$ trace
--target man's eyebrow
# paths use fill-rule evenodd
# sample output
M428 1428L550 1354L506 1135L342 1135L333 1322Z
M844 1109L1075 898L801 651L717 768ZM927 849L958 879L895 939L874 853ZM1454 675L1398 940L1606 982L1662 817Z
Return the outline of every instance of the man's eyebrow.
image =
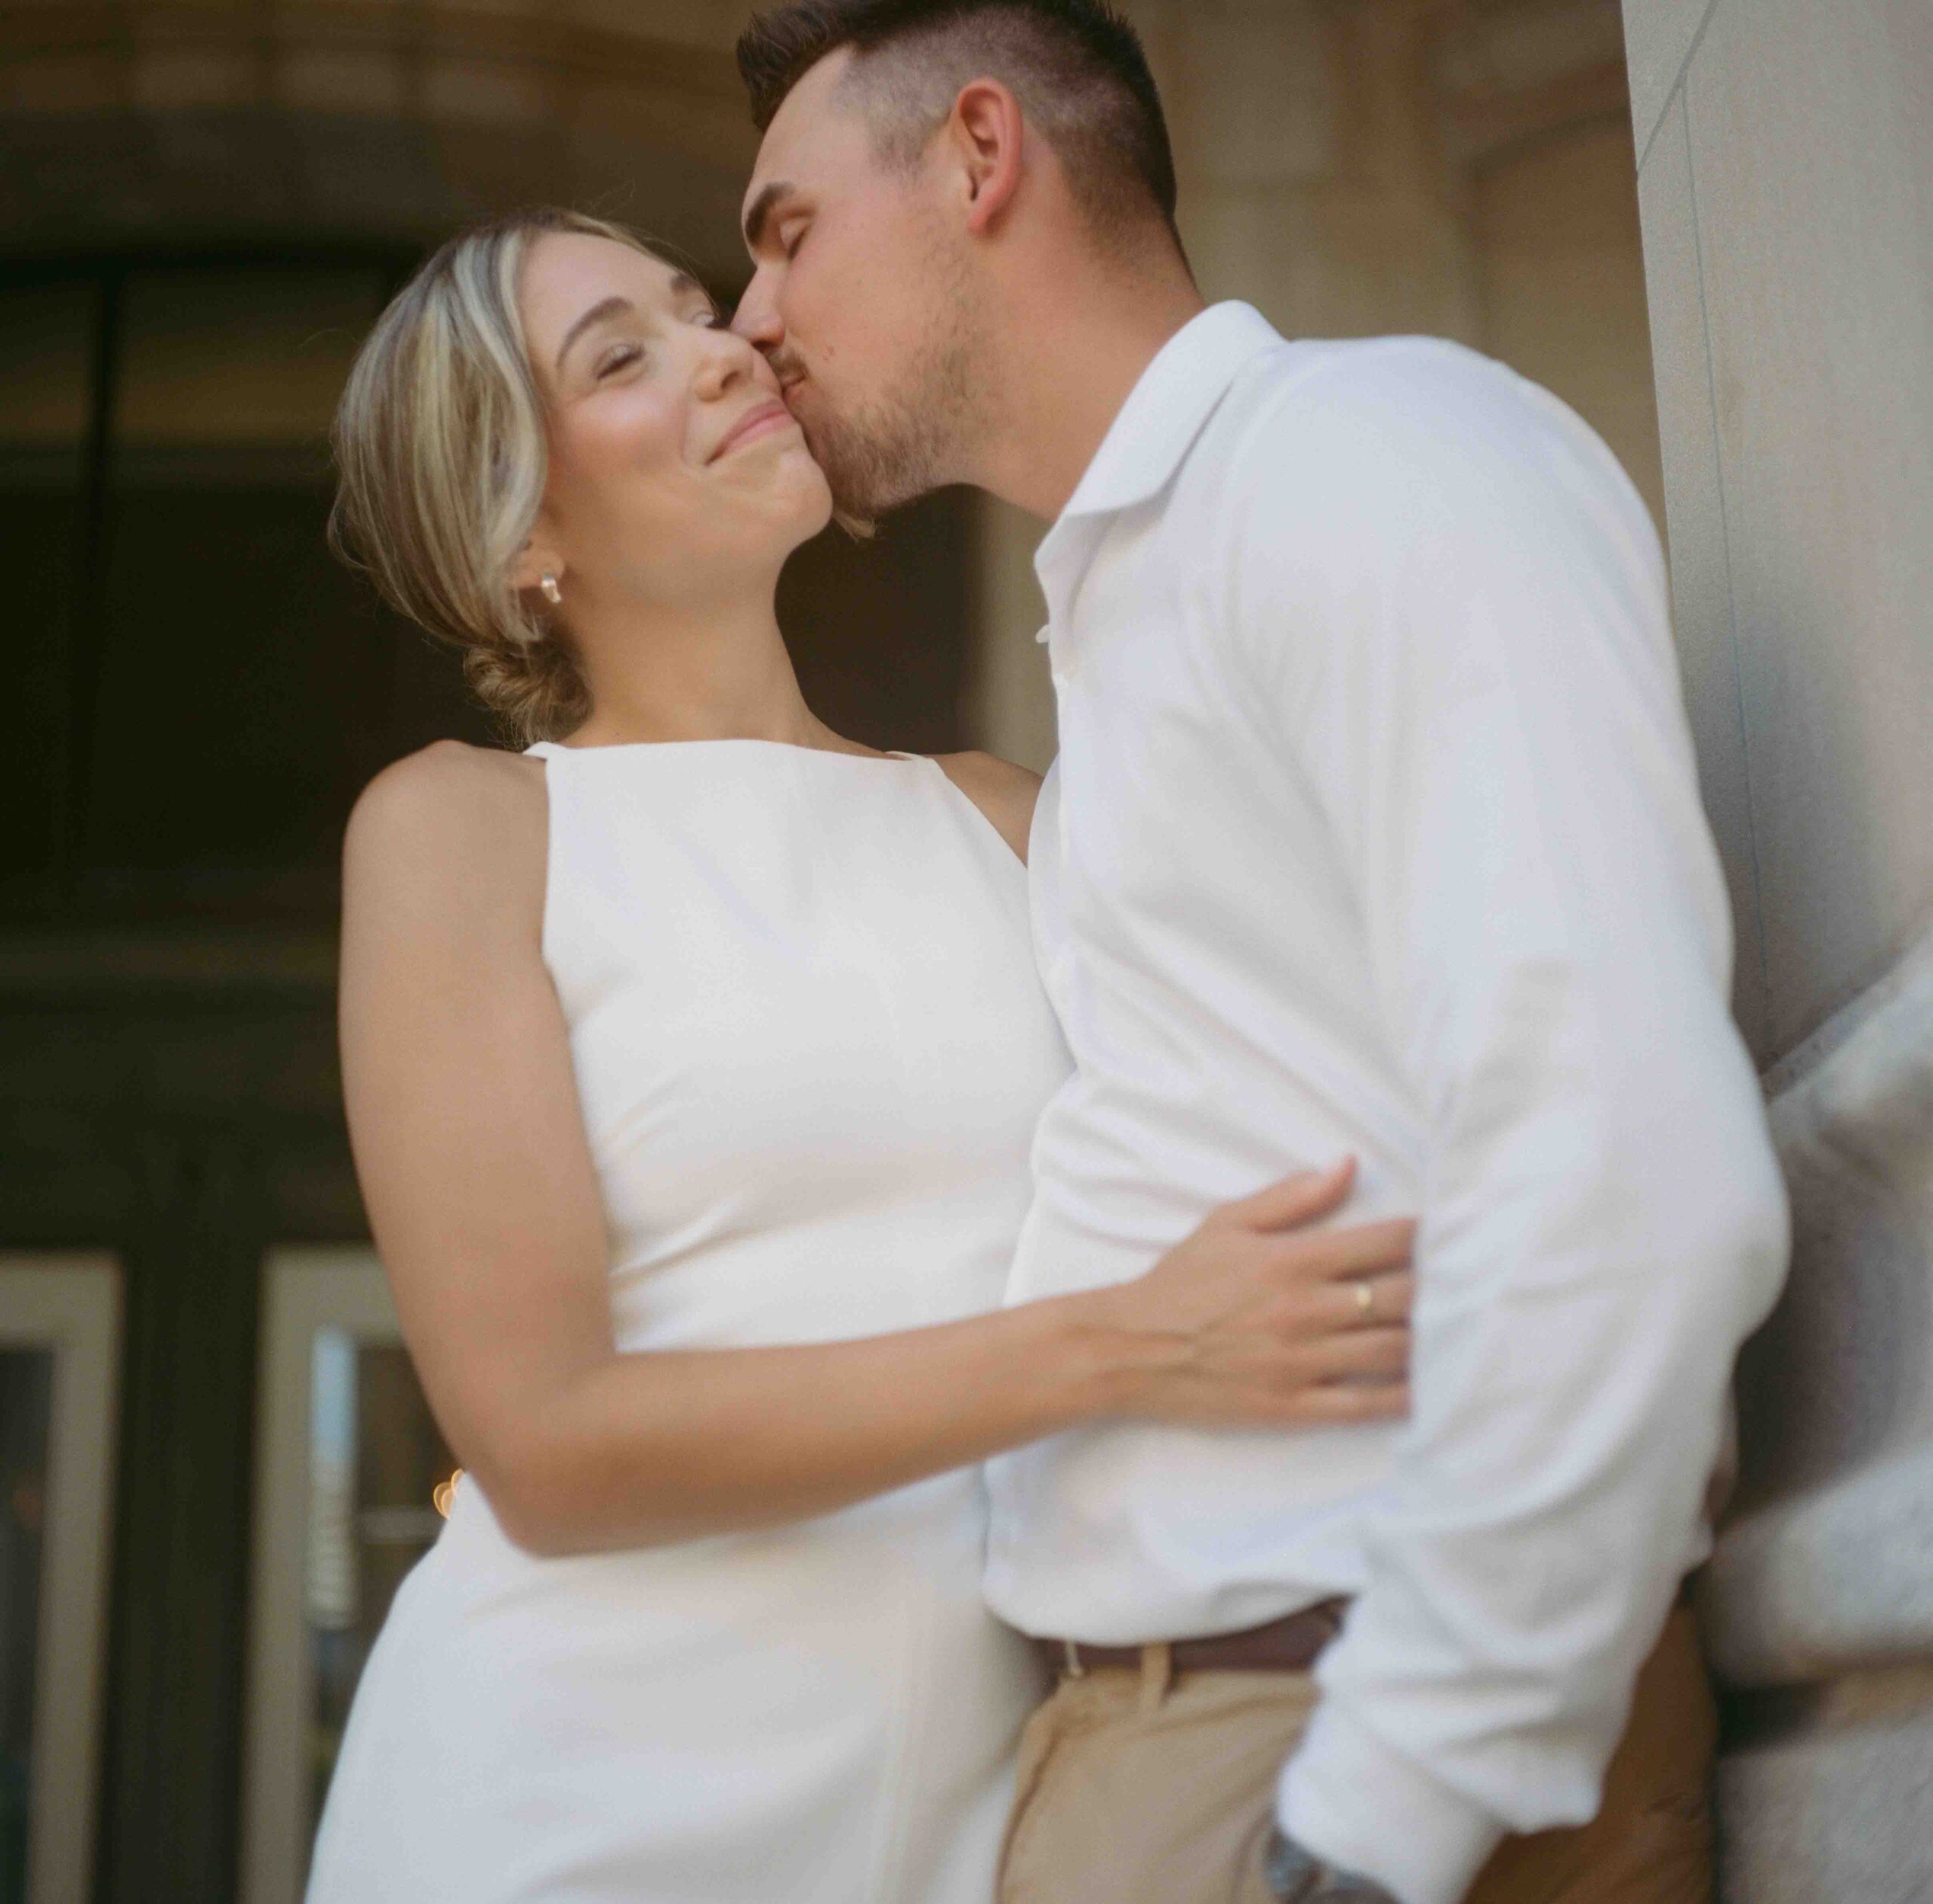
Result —
M766 226L775 205L795 189L789 181L778 180L768 183L759 192L745 212L743 222L744 238L748 250L756 251L763 238Z
M568 329L556 354L555 368L560 371L565 357L574 342L587 329L609 317L634 309L630 300L620 295L613 295L604 298L581 314Z

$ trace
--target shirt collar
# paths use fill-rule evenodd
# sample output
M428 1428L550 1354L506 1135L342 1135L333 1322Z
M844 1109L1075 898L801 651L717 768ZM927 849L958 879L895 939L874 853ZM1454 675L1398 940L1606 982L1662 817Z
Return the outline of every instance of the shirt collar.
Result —
M1162 347L1134 385L1062 513L1060 521L1126 509L1152 497L1167 483L1208 417L1241 370L1260 350L1281 340L1278 332L1251 305L1230 300L1210 307L1194 317Z

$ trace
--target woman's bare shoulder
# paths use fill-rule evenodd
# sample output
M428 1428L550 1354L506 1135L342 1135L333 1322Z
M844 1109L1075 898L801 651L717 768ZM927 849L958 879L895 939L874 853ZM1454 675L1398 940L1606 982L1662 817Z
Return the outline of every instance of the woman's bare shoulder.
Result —
M984 752L970 751L936 756L939 765L969 798L973 800L1023 863L1026 861L1031 820L1043 778L1028 769Z
M507 896L541 888L546 846L547 802L542 763L520 754L441 740L386 767L364 790L351 813L344 844L344 901L351 904L359 891L385 891L406 882L424 895Z

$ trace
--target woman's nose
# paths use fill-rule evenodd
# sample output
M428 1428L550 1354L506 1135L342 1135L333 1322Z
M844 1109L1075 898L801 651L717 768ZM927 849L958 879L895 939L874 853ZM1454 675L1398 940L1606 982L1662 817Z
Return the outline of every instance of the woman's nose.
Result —
M757 350L745 339L722 327L701 331L699 362L695 382L699 395L708 396L722 393L737 381L758 377L763 362Z

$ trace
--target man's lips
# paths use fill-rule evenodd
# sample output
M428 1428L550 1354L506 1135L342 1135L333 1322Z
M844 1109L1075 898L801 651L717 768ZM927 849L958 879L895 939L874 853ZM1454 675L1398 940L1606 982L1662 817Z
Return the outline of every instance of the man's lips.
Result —
M795 421L785 404L775 398L756 405L741 416L719 442L709 460L714 461L746 442L785 427L796 427Z

